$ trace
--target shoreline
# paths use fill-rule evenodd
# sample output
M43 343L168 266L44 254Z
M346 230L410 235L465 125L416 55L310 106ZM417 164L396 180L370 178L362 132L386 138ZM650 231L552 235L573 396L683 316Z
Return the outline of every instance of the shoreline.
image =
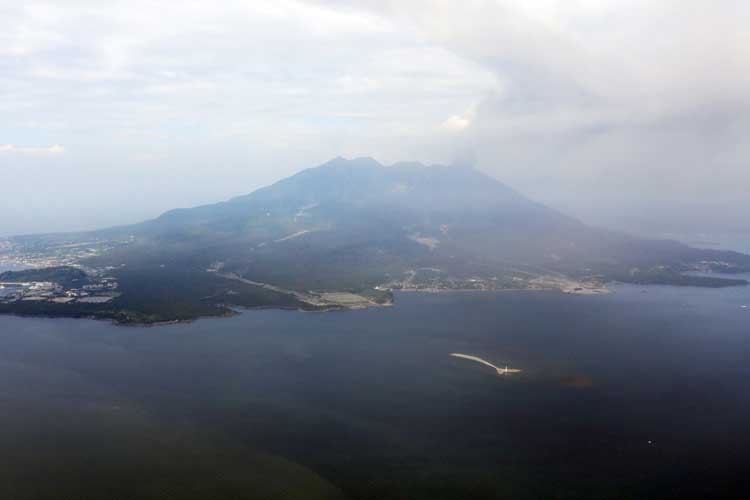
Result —
M303 313L324 313L346 311L361 311L373 308L385 308L395 306L396 301L392 300L386 303L372 303L372 305L360 306L332 305L328 307L308 308L266 305L258 306L241 306L230 304L223 305L227 310L227 314L204 315L188 319L165 320L151 323L143 322L121 322L112 317L92 315L60 314L38 313L27 313L11 311L5 312L0 312L0 316L9 316L22 318L67 319L79 319L109 322L115 326L124 327L146 328L190 323L205 319L220 319L233 317L239 314L256 310L274 310L293 311ZM536 289L520 288L515 289L480 290L472 289L459 289L433 290L421 289L391 290L392 293L404 292L411 293L436 294L461 293L472 292L476 293L499 292L555 292L566 293L558 289Z
M78 315L74 313L68 314L59 314L18 312L14 311L0 312L0 316L13 316L21 318L39 318L52 319L59 318L107 321L116 326L129 327L154 327L188 323L204 319L219 319L226 318L254 310L274 310L294 311L304 313L326 313L340 311L358 311L373 308L381 308L392 307L396 305L395 296L394 299L383 303L379 303L369 300L367 305L354 305L336 304L316 305L305 302L311 308L269 305L249 306L241 306L230 304L220 304L227 309L227 313L212 315L203 315L187 319L181 319L165 320L151 323L145 322L121 322L112 317L87 314ZM614 281L608 283L611 287L586 288L579 290L557 287L531 288L501 288L488 290L463 288L449 289L414 288L400 289L379 289L393 294L404 293L436 294L469 293L536 292L552 292L570 295L593 296L610 294L616 292L611 286L616 286L620 282ZM349 292L318 292L322 293L351 293ZM650 287L655 285L647 284L642 286Z
M548 288L502 288L486 290L480 289L392 289L391 292L424 293L436 294L451 293L460 293L473 292L477 293L498 292L558 292L569 295L600 295L612 293L611 289L607 287L593 289L577 290L568 290L560 288L550 287Z

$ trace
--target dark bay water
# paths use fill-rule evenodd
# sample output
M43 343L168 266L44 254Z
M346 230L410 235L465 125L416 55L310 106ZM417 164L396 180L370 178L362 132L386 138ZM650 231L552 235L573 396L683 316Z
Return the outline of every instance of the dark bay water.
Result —
M232 318L150 328L117 327L96 321L0 317L0 498L351 498L372 499L463 498L746 498L750 457L750 306L750 287L715 290L689 288L616 286L612 295L588 297L539 292L426 294L399 294L393 308L327 313L305 313L269 310L249 311ZM448 356L453 352L477 355L494 363L524 369L522 376L500 377L486 366Z

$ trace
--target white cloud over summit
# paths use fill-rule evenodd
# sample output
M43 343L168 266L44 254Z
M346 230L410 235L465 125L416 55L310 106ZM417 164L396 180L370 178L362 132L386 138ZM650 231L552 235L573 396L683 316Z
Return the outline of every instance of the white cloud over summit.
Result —
M750 33L744 25L750 16L749 3L730 0L629 0L465 0L296 1L284 0L160 2L141 0L103 2L31 0L0 6L0 143L14 144L13 152L56 143L67 145L64 169L46 170L49 155L0 154L2 184L30 177L39 192L63 185L82 226L106 225L153 215L164 209L216 200L247 191L334 156L374 156L386 162L408 159L447 163L471 156L481 168L536 197L602 223L614 222L632 206L671 202L723 212L724 206L710 208L720 198L747 212L740 203L750 183L750 143ZM83 210L93 202L82 186L99 178L113 209L100 211L95 218ZM41 200L35 204L38 228L0 228L0 233L46 229L56 216ZM135 208L127 203L139 192L144 202ZM601 200L621 200L602 210Z

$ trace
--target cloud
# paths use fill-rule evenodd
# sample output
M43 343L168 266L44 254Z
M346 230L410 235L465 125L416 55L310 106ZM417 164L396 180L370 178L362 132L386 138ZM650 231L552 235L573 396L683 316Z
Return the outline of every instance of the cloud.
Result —
M24 147L11 144L0 144L0 154L36 155L59 155L65 153L65 148L57 144L47 147Z
M588 1L547 0L527 2L509 0L452 2L447 0L355 2L356 7L391 19L406 20L429 41L488 71L496 78L497 86L479 95L472 118L456 113L442 123L442 128L460 132L464 139L458 146L473 148L479 166L543 201L563 206L587 220L616 224L631 211L638 212L644 226L653 222L642 217L639 206L703 206L715 198L742 200L750 184L750 149L745 138L750 134L750 37L742 21L750 16L750 3L738 1ZM713 215L716 225L738 225L746 210L739 205L734 212L718 211ZM672 214L660 221L663 227L678 223Z
M444 129L455 132L462 131L470 126L476 117L476 104L473 104L465 113L451 115L449 118L442 122L441 127Z
M750 33L743 24L750 15L750 3L737 0L629 0L463 0L218 0L214 2L161 2L156 16L152 0L116 2L29 0L3 7L4 30L0 30L0 137L14 144L65 144L70 205L91 206L86 193L75 192L96 170L112 181L102 190L144 189L156 181L165 185L156 200L145 200L139 207L157 213L175 203L190 204L236 195L334 156L375 156L387 163L403 159L448 163L458 158L472 158L479 167L543 201L563 206L586 219L592 195L607 193L621 211L645 199L705 200L725 195L739 199L750 184L750 92ZM3 145L3 156L43 154L45 149ZM38 175L33 183L55 189L57 180ZM2 185L18 179L0 176Z
M462 130L466 128L471 124L471 120L469 118L457 115L453 115L443 122L442 125L445 128L451 130Z

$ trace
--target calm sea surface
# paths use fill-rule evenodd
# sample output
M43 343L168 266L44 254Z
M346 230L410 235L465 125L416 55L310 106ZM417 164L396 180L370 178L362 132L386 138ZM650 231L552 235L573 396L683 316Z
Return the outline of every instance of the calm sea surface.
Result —
M0 498L140 499L339 498L365 499L598 498L747 498L750 444L750 287L713 290L692 288L615 286L611 295L575 296L549 292L398 294L395 307L362 311L311 313L269 310L247 311L235 317L153 328L117 327L101 321L0 317ZM448 356L455 352L479 356L494 363L524 370L521 375L501 377L483 365Z

